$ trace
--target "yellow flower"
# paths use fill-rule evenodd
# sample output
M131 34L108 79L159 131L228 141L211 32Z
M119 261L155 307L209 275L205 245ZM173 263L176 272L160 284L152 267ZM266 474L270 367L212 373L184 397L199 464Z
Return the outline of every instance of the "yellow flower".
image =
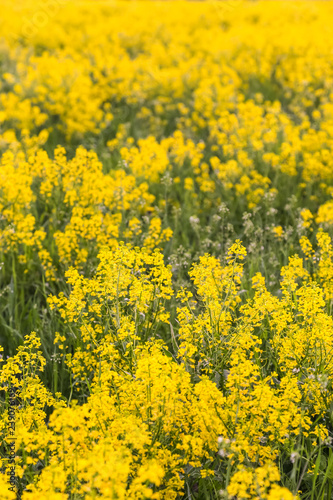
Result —
M276 226L272 228L272 231L274 235L277 239L281 240L282 237L284 233L282 226Z

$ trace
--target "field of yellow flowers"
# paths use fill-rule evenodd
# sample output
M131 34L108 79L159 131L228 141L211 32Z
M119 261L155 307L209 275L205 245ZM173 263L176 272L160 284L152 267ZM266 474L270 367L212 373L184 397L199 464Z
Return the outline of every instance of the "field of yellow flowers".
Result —
M0 500L332 500L333 494L333 2L297 0L223 1L0 0Z

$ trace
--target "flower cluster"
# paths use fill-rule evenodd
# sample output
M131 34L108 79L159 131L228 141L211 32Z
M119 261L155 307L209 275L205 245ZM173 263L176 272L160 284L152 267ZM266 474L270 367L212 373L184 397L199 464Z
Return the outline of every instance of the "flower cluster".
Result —
M226 2L49 0L0 0L0 461L0 497L9 500L72 500L123 499L328 500L332 497L333 459L333 94L332 33L333 7L331 2L230 0Z

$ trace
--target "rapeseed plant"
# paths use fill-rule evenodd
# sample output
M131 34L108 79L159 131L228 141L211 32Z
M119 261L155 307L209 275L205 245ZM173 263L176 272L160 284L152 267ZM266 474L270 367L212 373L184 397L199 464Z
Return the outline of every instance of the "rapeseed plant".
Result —
M0 454L1 458L0 497L45 500L121 499L330 500L333 492L333 307L333 179L332 4L320 1L147 2L1 0L0 37Z

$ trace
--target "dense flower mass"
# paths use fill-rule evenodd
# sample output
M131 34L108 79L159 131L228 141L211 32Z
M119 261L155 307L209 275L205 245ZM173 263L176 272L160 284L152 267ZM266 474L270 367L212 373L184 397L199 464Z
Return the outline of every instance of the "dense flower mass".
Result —
M219 1L0 0L0 498L30 500L331 500L333 493L333 3L324 1L223 0Z

